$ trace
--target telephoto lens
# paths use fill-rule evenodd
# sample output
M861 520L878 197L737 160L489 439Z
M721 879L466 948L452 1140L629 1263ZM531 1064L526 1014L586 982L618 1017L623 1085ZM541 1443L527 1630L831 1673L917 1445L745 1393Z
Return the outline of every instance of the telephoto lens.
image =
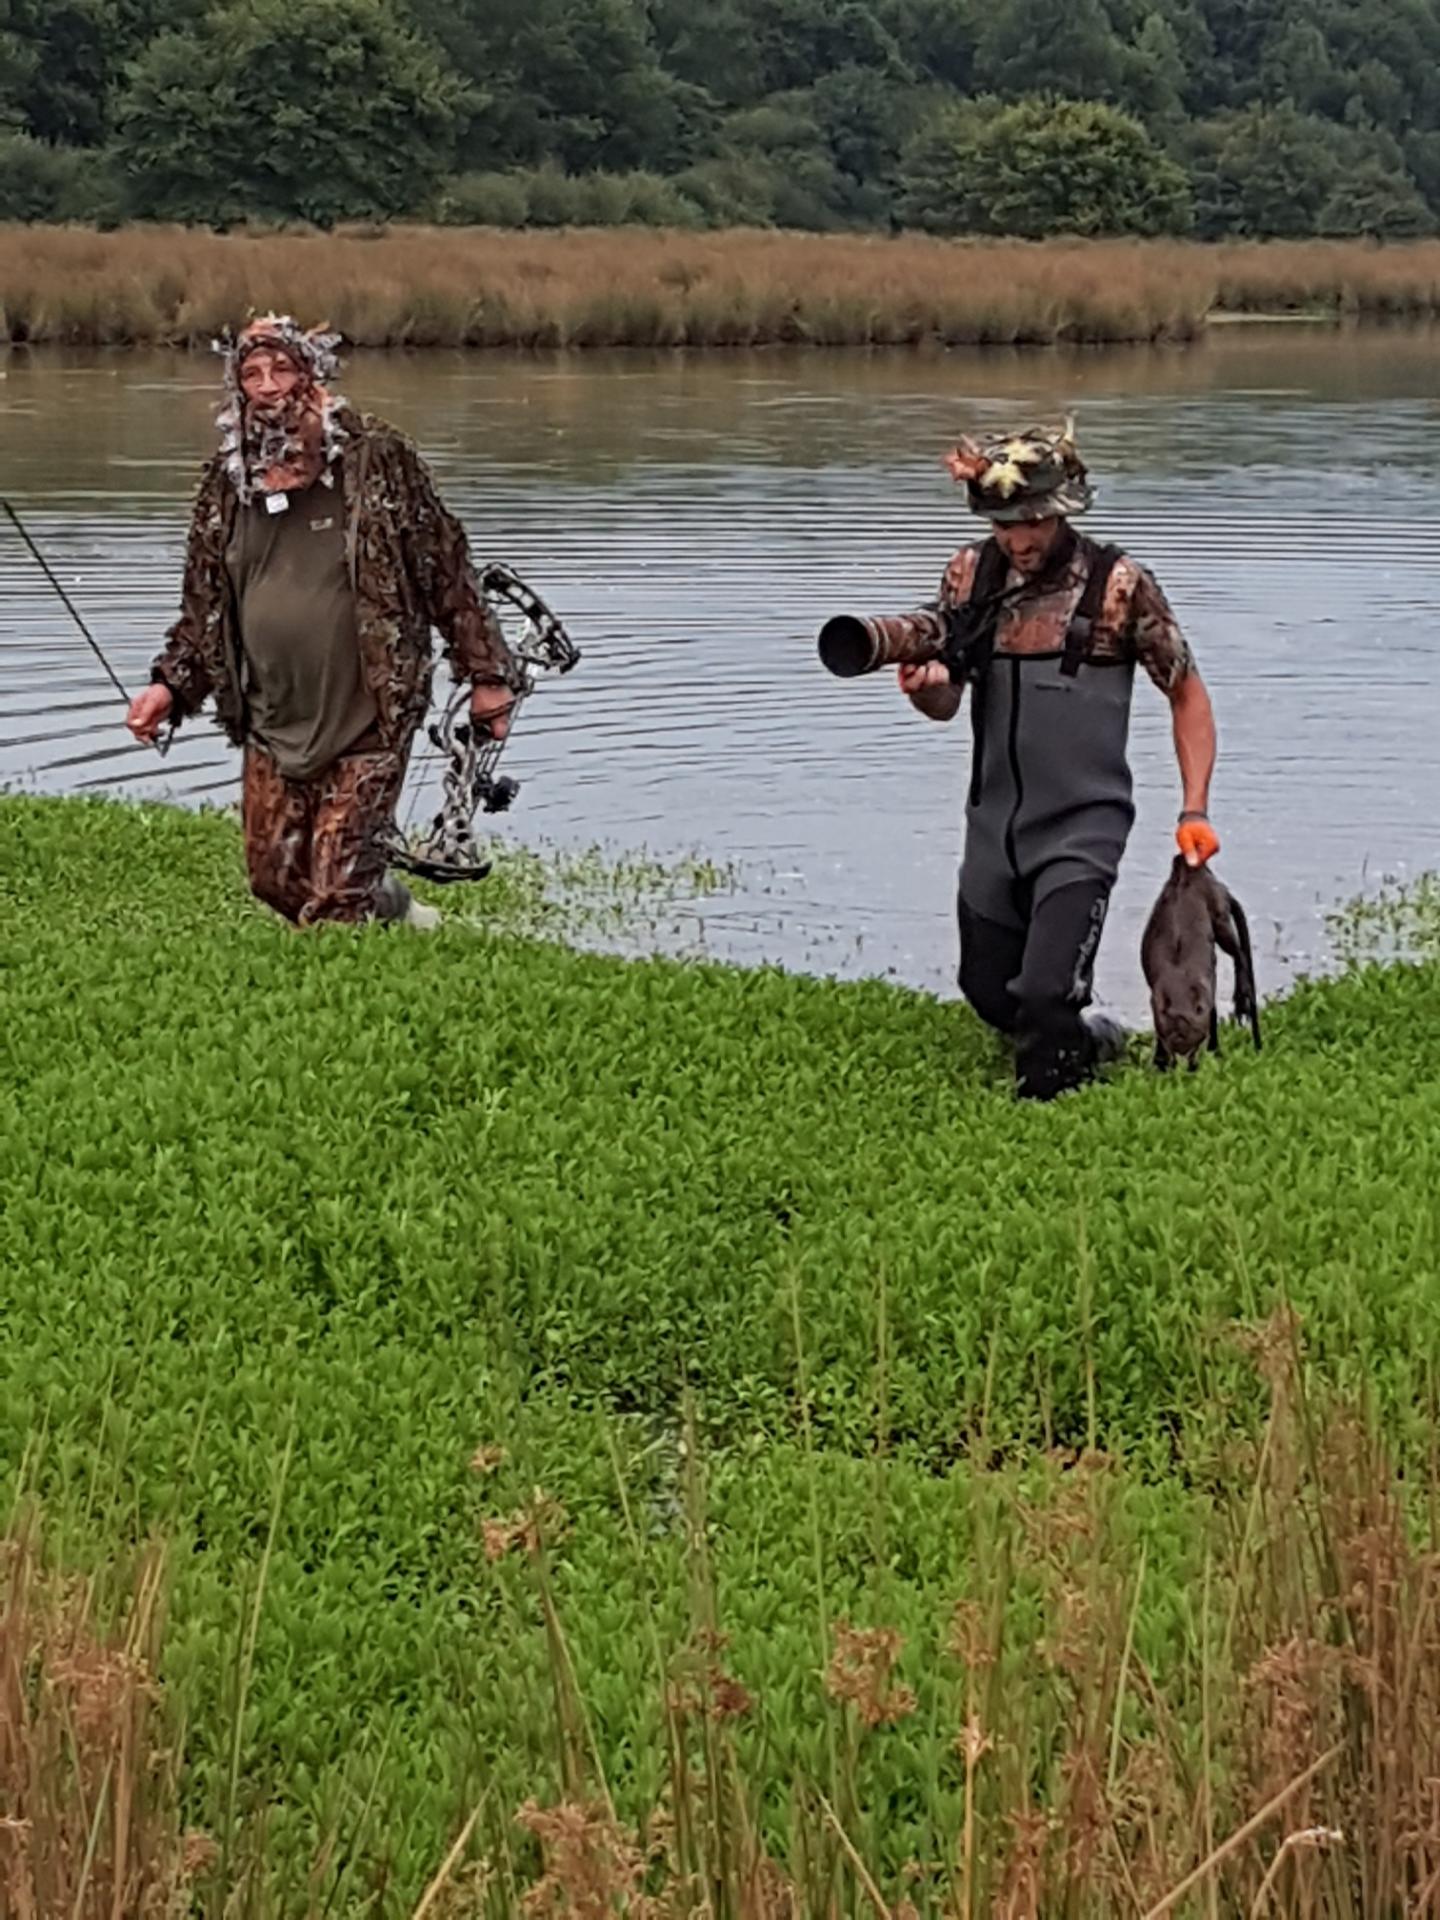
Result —
M842 614L824 622L816 642L820 661L831 674L843 678L859 677L889 666L921 663L938 658L944 652L947 634L944 618L939 612L928 608L897 616L862 617Z

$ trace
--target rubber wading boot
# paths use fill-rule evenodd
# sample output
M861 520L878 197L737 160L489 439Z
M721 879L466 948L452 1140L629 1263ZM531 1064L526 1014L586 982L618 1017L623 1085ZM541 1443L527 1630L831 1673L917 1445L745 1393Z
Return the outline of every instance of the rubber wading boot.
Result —
M1127 1030L1111 1016L1095 1008L1085 1008L1080 1016L1094 1044L1096 1063L1101 1065L1113 1063L1124 1055L1128 1040Z
M404 924L423 931L433 931L442 924L442 916L438 909L417 901L409 889L392 870L386 873L377 897L374 917L380 922Z

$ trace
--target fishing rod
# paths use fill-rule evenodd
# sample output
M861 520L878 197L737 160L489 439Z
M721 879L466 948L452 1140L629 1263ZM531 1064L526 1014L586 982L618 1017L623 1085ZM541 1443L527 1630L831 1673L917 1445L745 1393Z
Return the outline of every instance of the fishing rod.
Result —
M45 577L69 613L114 687L128 708L131 702L128 692L83 618L25 526L14 506L8 499L0 498L0 506ZM163 739L157 738L150 743L162 758L167 752L174 730L173 725Z

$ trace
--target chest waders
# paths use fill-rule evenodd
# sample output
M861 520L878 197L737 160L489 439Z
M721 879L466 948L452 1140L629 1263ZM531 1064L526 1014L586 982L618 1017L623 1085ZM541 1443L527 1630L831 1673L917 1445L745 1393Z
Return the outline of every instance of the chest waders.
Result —
M974 614L995 613L976 649L971 684L973 750L960 895L968 910L993 924L1020 930L1048 895L1080 881L1112 886L1134 821L1133 786L1127 751L1134 673L1133 662L1094 658L1090 642L1120 550L1081 539L1068 549L1083 556L1087 568L1059 650L1011 655L995 647L996 628L1016 596L1004 592L1009 563L996 541L987 541L980 554L969 604Z

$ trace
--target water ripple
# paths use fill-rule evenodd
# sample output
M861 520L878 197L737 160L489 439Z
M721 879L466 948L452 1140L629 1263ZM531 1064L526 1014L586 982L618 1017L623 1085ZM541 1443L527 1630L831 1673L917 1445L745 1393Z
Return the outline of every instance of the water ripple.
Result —
M964 731L925 724L881 681L839 684L817 668L813 634L830 611L902 609L931 596L952 546L972 532L934 458L960 424L1075 408L1104 493L1092 526L1152 564L1181 615L1215 695L1223 744L1215 804L1227 876L1249 906L1271 988L1320 955L1319 909L1370 880L1432 863L1440 791L1434 582L1440 577L1440 472L1429 345L1292 336L1185 355L921 360L883 356L590 363L581 368L493 359L375 357L352 370L351 395L417 433L479 550L530 574L564 616L585 653L580 671L528 706L505 764L524 789L502 832L674 854L695 849L742 866L742 889L701 909L714 951L846 973L877 972L948 993L955 954L951 902L967 754ZM206 445L214 393L181 356L81 364L75 356L26 356L7 381L4 484L125 683L139 686L174 610L195 458ZM18 541L0 524L0 777L46 790L109 789L192 800L234 795L235 757L211 729L190 727L163 764L123 735L120 702ZM1176 785L1165 704L1141 681L1132 732L1140 815L1101 967L1101 990L1128 1011L1140 1010L1137 931L1168 860Z

